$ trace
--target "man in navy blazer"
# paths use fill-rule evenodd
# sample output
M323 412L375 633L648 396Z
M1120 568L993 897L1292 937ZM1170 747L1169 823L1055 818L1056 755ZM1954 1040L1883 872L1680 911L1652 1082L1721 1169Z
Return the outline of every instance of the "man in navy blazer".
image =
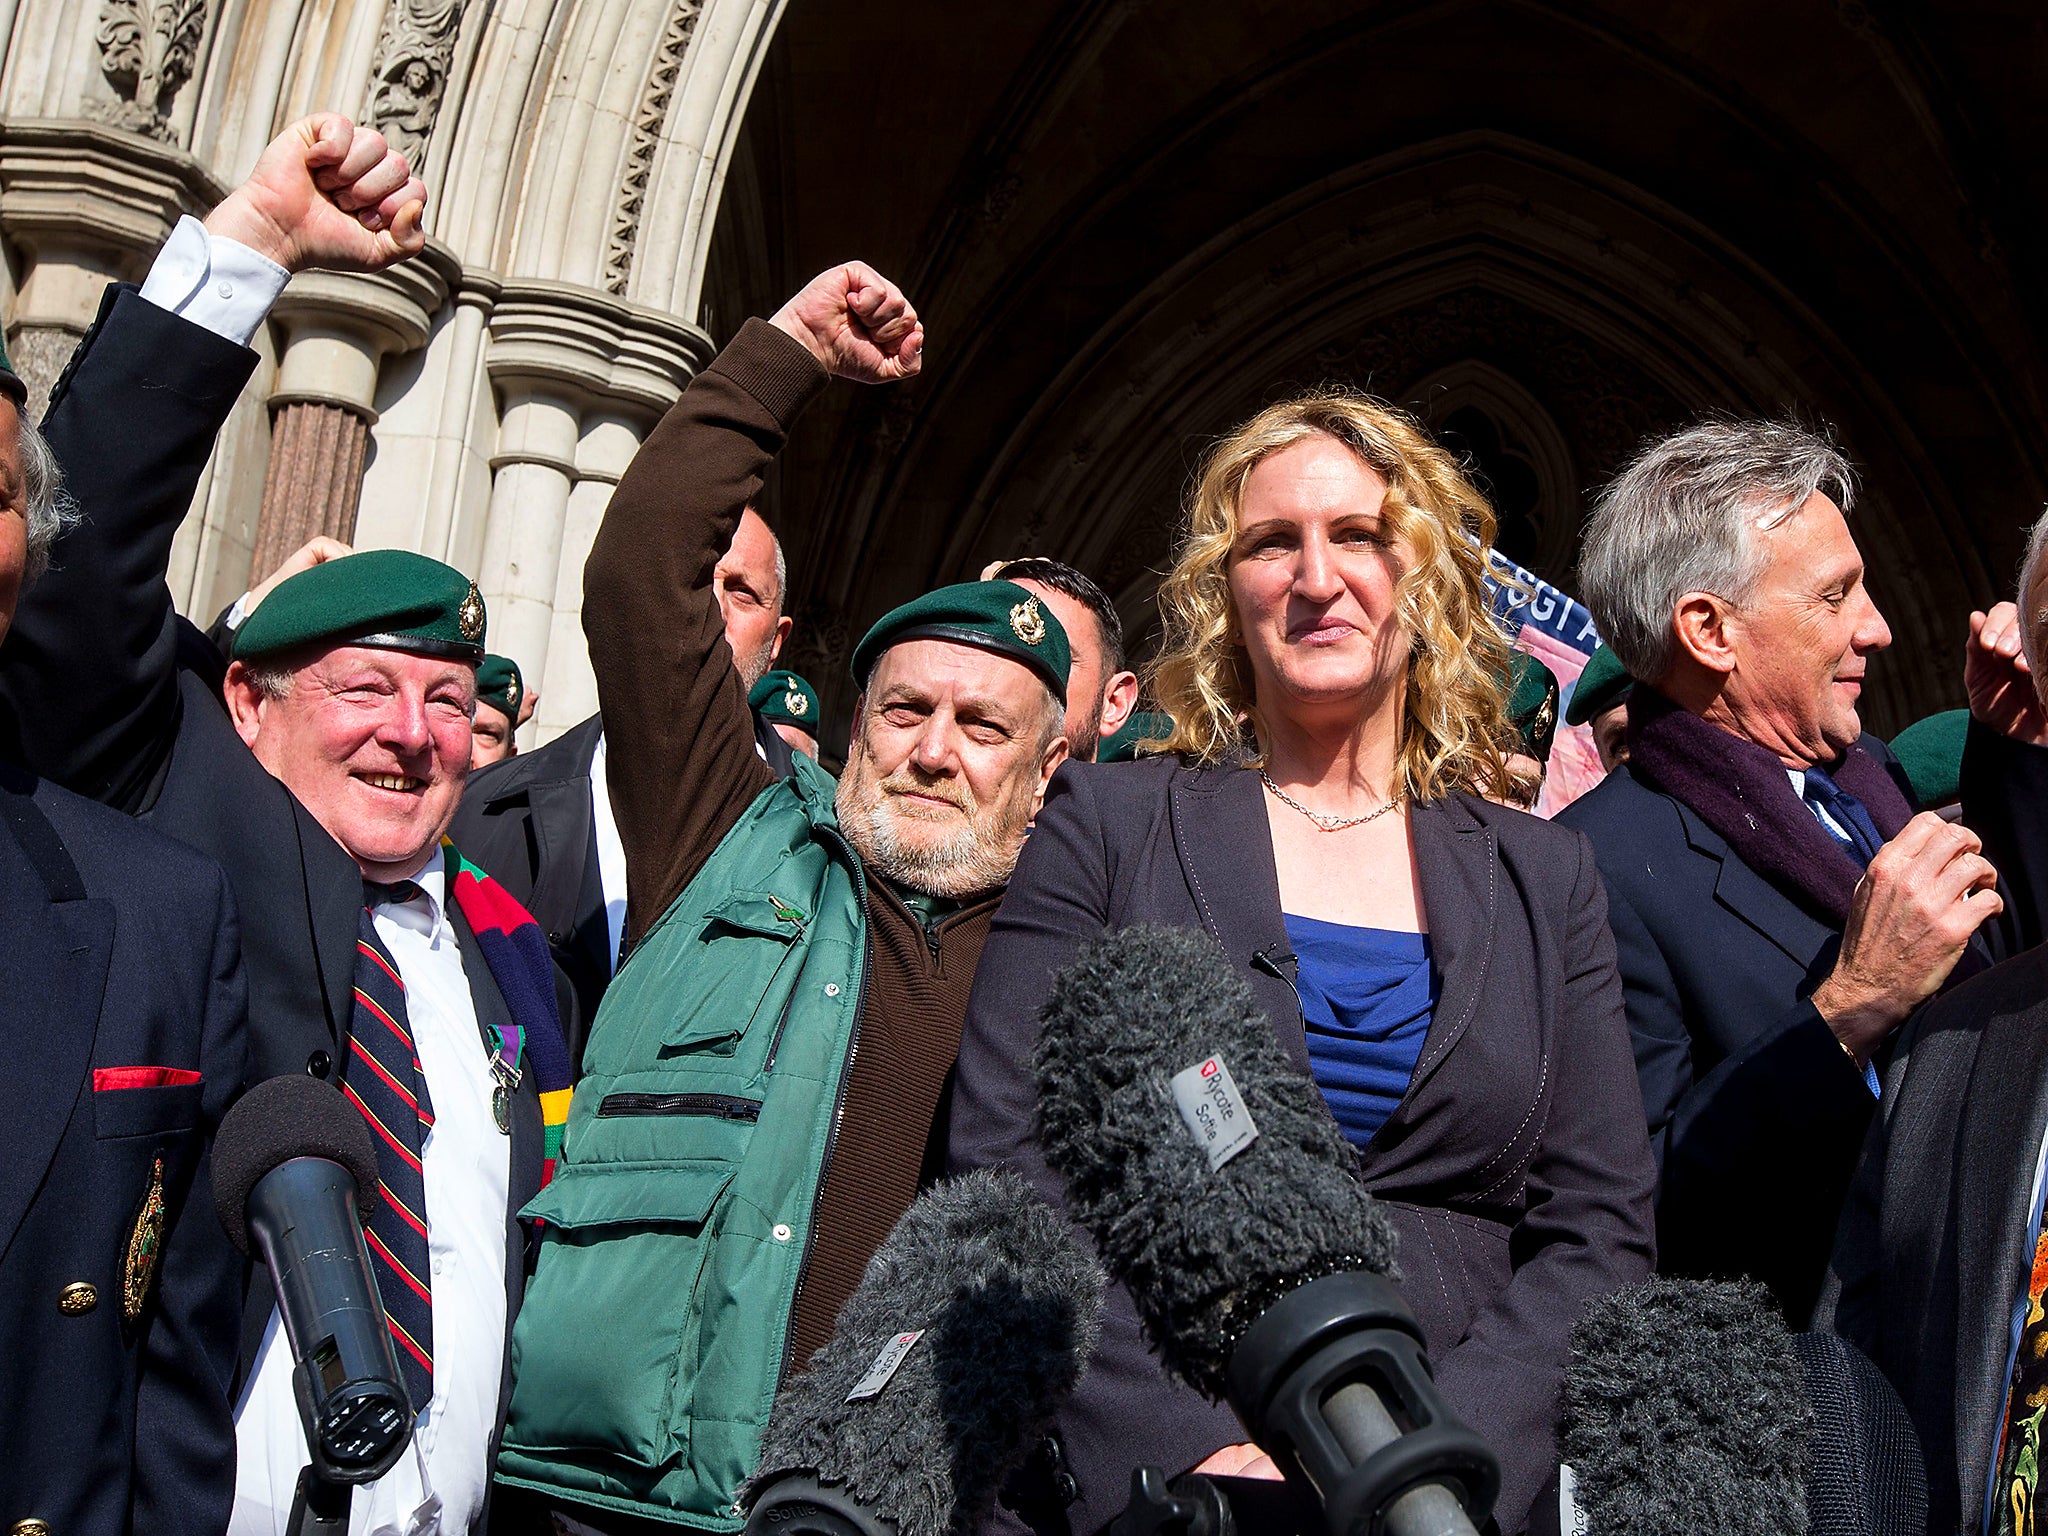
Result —
M1876 1059L1898 1025L1963 963L1976 970L1993 954L1979 930L2003 908L1976 833L1915 810L1888 750L1862 730L1857 708L1868 658L1891 641L1845 519L1854 499L1854 471L1831 442L1788 424L1720 421L1691 428L1647 449L1604 494L1588 526L1581 567L1587 599L1608 643L1638 682L1629 702L1629 762L1559 818L1590 837L1606 885L1651 1142L1659 1160L1659 1267L1677 1274L1752 1275L1770 1285L1796 1326L1813 1307L1852 1170L1877 1097Z
M8 941L0 950L0 1121L8 1125L9 1151L0 1169L0 1481L0 1530L110 1536L146 1531L211 1536L225 1527L233 1490L234 1433L229 1389L235 1362L242 1264L215 1219L209 1175L213 1132L244 1077L246 997L234 905L217 864L122 816L0 762L0 905ZM45 562L59 523L56 458L20 415L26 390L0 357L0 642L4 642L21 587Z
M386 1310L410 1344L408 1386L428 1425L396 1468L356 1493L358 1516L408 1530L438 1503L441 1529L483 1528L493 1450L509 1381L508 1333L523 1293L525 1233L515 1216L542 1183L545 1145L534 1041L557 1026L529 977L493 955L467 917L441 839L469 765L468 715L486 615L472 585L455 613L462 640L428 636L399 609L329 608L331 629L308 620L300 645L249 643L281 587L241 630L224 692L220 649L175 612L165 578L172 540L221 427L258 359L248 343L290 272L316 266L381 268L419 249L424 189L382 137L335 114L317 114L285 129L208 221L181 220L140 289L117 284L54 389L44 430L84 515L58 539L50 574L23 605L0 663L0 715L39 771L217 859L236 897L249 990L251 1078L304 1072L354 1091L393 1064L375 1062L357 1022L400 1002L429 1095L411 1127L381 1139L384 1174L412 1161L424 1212L386 1193L379 1211L417 1233L426 1252L380 1260ZM260 1270L247 1293L238 1385L234 1529L282 1531L306 1445L290 1395L290 1355ZM384 561L365 585L401 580ZM389 620L363 632L344 613ZM435 612L451 608L439 571ZM515 997L541 1010L519 1018Z

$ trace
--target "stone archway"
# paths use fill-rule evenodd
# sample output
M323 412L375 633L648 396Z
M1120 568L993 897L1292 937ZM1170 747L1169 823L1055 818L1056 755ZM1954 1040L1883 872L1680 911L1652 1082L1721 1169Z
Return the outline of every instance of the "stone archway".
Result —
M1407 391L1422 418L1451 449L1463 455L1494 508L1499 526L1496 544L1502 553L1527 569L1563 574L1572 563L1581 489L1567 442L1547 408L1528 389L1494 363L1466 357L1419 380Z
M834 175L827 108L857 86L837 57L856 15L842 0L801 0L773 50L746 134L749 187L717 237L756 271L713 263L709 283L726 315L775 302L758 271L788 282L854 253L903 278L928 321L927 377L899 392L829 395L791 448L778 491L799 600L798 661L841 704L844 644L887 605L1002 554L1053 552L1092 571L1140 627L1201 445L1278 393L1337 378L1430 413L1447 381L1470 381L1458 400L1520 444L1535 490L1532 563L1568 582L1584 493L1612 475L1643 438L1709 412L1798 413L1832 425L1868 473L1859 531L1897 640L1871 691L1873 717L1886 727L1953 700L1963 614L2002 585L2021 529L2048 491L2048 349L2012 257L2039 230L1983 168L2012 169L1981 129L1935 109L1953 96L1954 30L1737 3L1706 18L1684 5L1455 0L1357 7L1331 1L1179 7L1170 27L1141 6L1020 4L952 32L924 20L919 45L956 68L931 72L912 100L869 102L861 143L892 175L884 198ZM908 6L862 7L859 28L906 25ZM1810 88L1816 59L1842 84L1822 102ZM1969 65L1992 79L2000 66L1980 50ZM1746 48L1761 25L1784 46Z

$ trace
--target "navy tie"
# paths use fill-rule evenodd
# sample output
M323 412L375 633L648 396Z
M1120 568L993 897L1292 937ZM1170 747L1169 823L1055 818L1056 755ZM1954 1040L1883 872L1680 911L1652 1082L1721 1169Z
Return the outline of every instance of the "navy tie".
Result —
M370 1125L378 1153L380 1196L365 1236L414 1412L423 1411L432 1396L431 1272L421 1148L433 1124L432 1103L410 1031L403 979L374 928L370 907L381 902L402 902L422 894L411 881L388 887L365 881L365 904L360 915L353 1013L342 1089Z
M1884 842L1866 808L1854 795L1843 789L1821 768L1813 767L1805 770L1805 799L1834 822L1823 819L1821 825L1862 867L1867 867Z
M1861 866L1866 868L1884 841L1861 801L1835 783L1824 770L1815 767L1805 770L1805 798L1810 805L1825 811L1835 824L1819 818L1821 827ZM1874 1097L1880 1096L1881 1086L1874 1064L1866 1063L1862 1070L1866 1086ZM1837 825L1848 832L1847 838L1836 830Z

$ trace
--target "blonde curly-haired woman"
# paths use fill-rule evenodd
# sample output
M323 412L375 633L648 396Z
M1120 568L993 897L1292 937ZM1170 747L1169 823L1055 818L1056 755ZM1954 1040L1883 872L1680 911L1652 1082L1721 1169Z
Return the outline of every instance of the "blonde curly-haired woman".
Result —
M1405 416L1361 395L1323 392L1271 406L1212 448L1193 489L1181 551L1160 595L1165 639L1150 690L1175 727L1160 753L1129 765L1068 764L1054 780L981 958L958 1064L948 1155L953 1169L1008 1163L1061 1197L1033 1139L1029 1061L1049 980L1084 940L1141 921L1200 926L1220 941L1357 1150L1359 1176L1386 1204L1400 1234L1402 1290L1424 1324L1437 1379L1456 1412L1494 1443L1504 1465L1498 1529L1518 1533L1556 1468L1555 1432L1568 1336L1587 1300L1644 1279L1653 1267L1652 1168L1602 887L1584 837L1480 798L1504 773L1506 643L1490 616L1482 576L1494 518L1455 460ZM1096 1531L1125 1504L1133 1466L1269 1473L1228 1411L1169 1381L1141 1338L1129 1297L1114 1289L1101 1347L1059 1422L1059 1450L1015 1488L1023 1519L1040 1530Z

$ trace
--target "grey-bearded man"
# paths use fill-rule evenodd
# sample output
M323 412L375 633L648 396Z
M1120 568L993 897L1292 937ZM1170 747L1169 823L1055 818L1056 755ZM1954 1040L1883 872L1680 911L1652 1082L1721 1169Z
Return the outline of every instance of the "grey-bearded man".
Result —
M823 1344L873 1251L943 1159L945 1091L982 942L1046 785L1068 750L1063 725L1071 652L1061 623L1037 595L1001 580L948 586L886 614L852 654L859 697L846 771L838 785L806 757L779 782L755 752L746 681L734 664L714 591L714 567L796 417L832 376L876 384L911 377L921 365L923 328L899 289L853 262L817 277L769 322L752 319L650 437L612 498L585 572L585 621L610 753L609 788L627 858L627 952L587 1042L558 1181L528 1209L547 1231L518 1328L514 1401L499 1476L601 1530L609 1512L703 1525L729 1519L781 1378Z

